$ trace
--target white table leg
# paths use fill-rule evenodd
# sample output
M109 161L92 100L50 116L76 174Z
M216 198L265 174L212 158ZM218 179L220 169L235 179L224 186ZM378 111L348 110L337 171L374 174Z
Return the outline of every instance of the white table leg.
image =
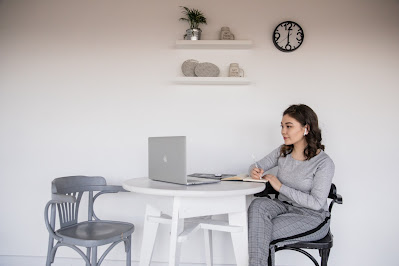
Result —
M146 210L144 222L143 240L142 242L140 258L140 266L149 266L152 256L159 223L156 223L148 221L148 217L151 216L161 216L161 211L155 208L150 205L146 205Z
M232 213L229 214L229 224L232 225L242 226L242 232L232 232L231 234L234 251L236 260L236 264L239 266L247 266L249 261L248 250L248 234L247 215L246 211L242 211L244 212Z
M171 224L170 242L169 259L169 266L172 266L179 265L180 259L180 254L181 244L182 243L178 242L178 238L179 234L183 231L184 227L184 219L179 219L180 201L180 199L175 197L173 201L172 221Z
M212 236L212 231L210 230L204 229L203 232L204 232L205 250L206 265L208 266L212 266L213 264L213 255Z

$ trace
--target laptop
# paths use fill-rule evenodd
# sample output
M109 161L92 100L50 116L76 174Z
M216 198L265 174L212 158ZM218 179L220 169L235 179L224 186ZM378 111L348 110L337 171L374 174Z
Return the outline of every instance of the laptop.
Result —
M148 137L148 152L149 174L149 178L153 180L166 182L185 185L191 185L215 183L220 182L220 180L214 179L188 177L186 171L186 136L175 136L171 137Z

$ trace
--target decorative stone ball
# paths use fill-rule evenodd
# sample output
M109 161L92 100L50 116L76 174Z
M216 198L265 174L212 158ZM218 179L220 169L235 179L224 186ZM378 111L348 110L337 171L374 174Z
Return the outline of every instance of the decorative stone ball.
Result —
M199 77L215 77L219 76L220 72L219 68L214 64L207 62L203 62L205 63L199 63L195 68L195 75Z
M194 77L195 75L195 68L198 64L199 63L198 61L193 59L189 59L189 60L184 61L181 67L182 71L184 75L185 76L190 77Z

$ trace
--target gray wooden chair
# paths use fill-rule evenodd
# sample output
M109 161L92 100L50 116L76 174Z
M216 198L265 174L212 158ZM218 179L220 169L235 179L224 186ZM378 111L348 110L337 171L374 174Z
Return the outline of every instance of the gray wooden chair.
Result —
M93 204L96 198L101 195L107 193L115 193L125 191L121 186L115 186L107 185L106 181L103 177L95 176L70 176L57 178L52 181L52 199L46 204L44 215L45 223L49 233L49 239L46 266L50 266L53 262L57 249L61 246L66 246L75 250L85 260L86 265L99 266L103 261L106 255L120 242L124 242L126 255L126 265L131 266L131 236L134 230L134 224L124 222L100 220L94 213ZM78 214L80 202L84 192L88 192L88 217L87 221L78 222ZM102 255L97 262L97 246L111 244ZM55 227L57 209L58 209L58 212L60 225L57 231ZM86 255L79 247L86 248ZM54 246L54 240L58 241ZM94 196L94 192L97 192Z

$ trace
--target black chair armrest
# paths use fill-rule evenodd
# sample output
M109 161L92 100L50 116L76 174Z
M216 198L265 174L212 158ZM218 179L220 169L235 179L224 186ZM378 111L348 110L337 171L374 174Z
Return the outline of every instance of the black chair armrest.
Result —
M341 195L340 194L336 194L334 199L333 199L336 203L341 204L343 203L343 200Z
M332 199L329 206L329 212L331 213L334 203L341 204L343 203L343 200L341 195L337 193L337 190L335 184L332 183L331 186L330 192L328 198Z
M337 193L337 190L335 184L332 183L331 186L328 198L332 199L334 203L342 204L343 202L343 200L341 195Z
M277 197L279 193L273 188L269 182L265 183L265 189L262 191L253 195L256 197L269 197L270 199L270 195L275 195L275 197Z

